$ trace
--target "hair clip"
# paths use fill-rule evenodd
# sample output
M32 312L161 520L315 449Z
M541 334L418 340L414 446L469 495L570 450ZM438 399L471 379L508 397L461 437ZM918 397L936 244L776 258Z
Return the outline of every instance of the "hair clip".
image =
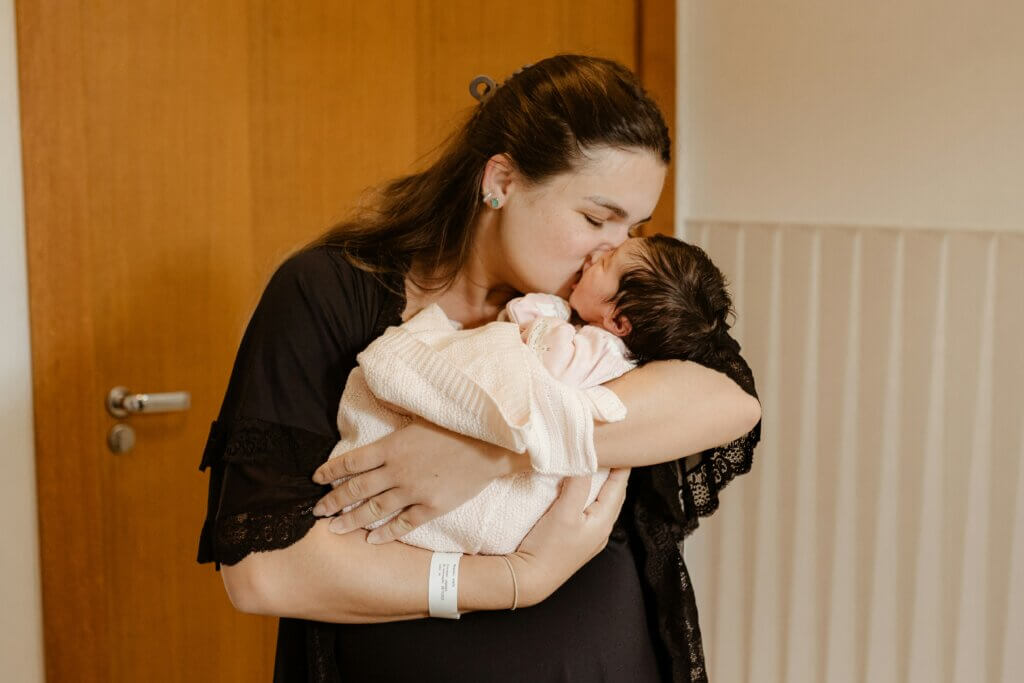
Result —
M471 95L480 102L496 89L496 85L493 79L485 75L478 75L470 82L469 89ZM484 86L483 92L478 91L480 84Z

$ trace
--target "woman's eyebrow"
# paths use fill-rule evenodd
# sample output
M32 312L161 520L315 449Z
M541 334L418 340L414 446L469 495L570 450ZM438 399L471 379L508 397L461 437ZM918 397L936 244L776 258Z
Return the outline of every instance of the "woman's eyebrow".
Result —
M611 200L601 196L587 196L585 199L610 210L614 213L621 219L628 219L628 213L620 206ZM647 217L637 222L642 223L650 220L651 216Z

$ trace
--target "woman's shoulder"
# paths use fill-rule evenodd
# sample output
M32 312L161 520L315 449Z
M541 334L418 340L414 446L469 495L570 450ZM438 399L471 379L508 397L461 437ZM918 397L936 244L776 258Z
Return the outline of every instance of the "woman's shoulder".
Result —
M303 248L287 257L277 268L271 279L308 285L335 285L341 288L330 288L322 292L326 295L343 293L348 289L365 289L369 292L383 298L400 296L393 289L401 290L402 277L396 275L380 274L370 272L354 265L346 256L343 248L331 245L316 245Z
M403 292L404 280L400 276L372 273L356 266L347 259L342 248L330 245L317 245L304 248L288 256L275 270L263 293L264 303L271 303L273 308L298 307L320 318L335 320L360 320L367 334L372 334L400 320L405 303Z

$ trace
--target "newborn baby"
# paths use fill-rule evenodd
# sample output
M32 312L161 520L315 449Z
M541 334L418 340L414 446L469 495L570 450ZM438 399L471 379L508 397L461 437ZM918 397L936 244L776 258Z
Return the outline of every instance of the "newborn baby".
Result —
M509 301L496 322L464 332L432 304L401 326L390 328L358 357L360 366L351 372L339 407L338 424L342 439L331 454L334 458L408 424L413 413L447 428L521 452L528 449L535 471L500 477L463 505L414 529L399 540L434 551L492 554L512 553L554 500L563 475L592 474L589 505L608 476L607 468L598 468L592 442L593 420L616 421L625 417L625 406L602 384L650 360L674 358L700 360L715 354L725 341L731 304L722 275L700 248L660 235L647 238L635 238L585 264L578 283L574 285L568 302L554 295L532 293ZM397 512L364 527L371 530L391 520ZM345 513L364 502L358 501L342 509Z
M654 360L672 359L706 361L732 343L727 336L731 303L724 277L701 248L660 234L645 238L633 238L585 265L579 282L573 285L568 303L554 295L532 293L510 300L497 320L509 320L520 325L523 341L537 352L551 375L580 387L603 383L633 367ZM577 314L571 318L570 308Z

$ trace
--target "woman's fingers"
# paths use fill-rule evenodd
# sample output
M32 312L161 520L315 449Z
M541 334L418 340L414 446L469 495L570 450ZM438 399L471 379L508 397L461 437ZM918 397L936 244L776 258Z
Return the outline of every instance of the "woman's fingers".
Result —
M382 450L376 447L377 441L347 452L343 455L329 459L315 471L312 478L317 484L326 484L346 476L363 472L377 468L385 462Z
M381 533L385 542L402 536L419 526L458 507L475 496L506 469L503 453L491 444L458 434L416 417L407 425L376 441L328 460L316 470L314 478L321 483L338 482L336 487L319 500L313 511L316 516L333 515L344 509L344 520L336 522L333 528L341 532L367 526L378 519L384 519L398 510L403 510ZM581 513L582 503L575 512Z
M314 516L330 516L349 505L375 496L391 488L386 468L379 468L356 475L344 481L320 499L313 510Z
M338 534L342 534L358 528L363 528L376 521L384 518L400 509L404 505L400 500L396 489L392 489L386 492L368 499L357 507L333 519L328 526L329 530Z
M421 505L414 505L404 510L397 516L386 524L373 530L367 537L367 542L377 544L388 543L401 537L433 518L426 507Z
M625 499L626 491L631 468L613 468L600 490L596 499L585 509L585 514L590 515L601 514L611 511L616 519Z
M563 478L560 492L553 504L558 514L567 516L574 515L580 515L584 510L584 506L590 490L592 476L588 475Z

